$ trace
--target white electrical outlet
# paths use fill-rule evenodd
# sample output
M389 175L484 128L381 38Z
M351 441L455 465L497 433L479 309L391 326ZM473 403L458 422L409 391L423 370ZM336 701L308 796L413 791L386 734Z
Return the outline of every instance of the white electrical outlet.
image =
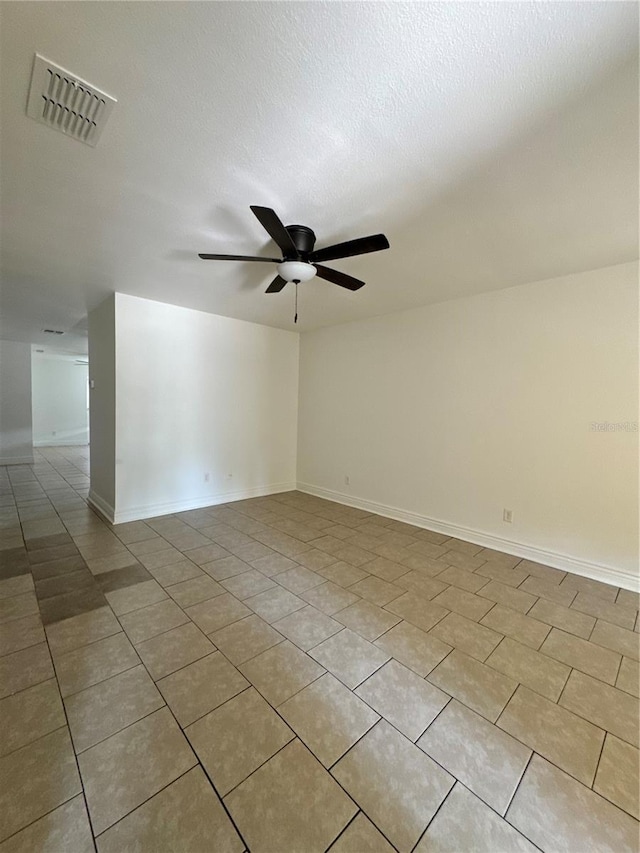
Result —
M350 477L347 475L345 475L344 480L345 485L350 485Z
M204 480L205 482L209 482L210 480L210 474L209 472L205 472L204 476Z
M512 523L513 519L513 511L510 509L506 509L506 507L503 511L503 521L508 523Z

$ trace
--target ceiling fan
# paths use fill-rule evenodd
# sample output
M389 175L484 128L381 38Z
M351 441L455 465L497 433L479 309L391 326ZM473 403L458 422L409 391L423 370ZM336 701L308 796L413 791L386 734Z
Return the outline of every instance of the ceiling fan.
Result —
M389 243L383 233L344 242L318 250L314 250L316 237L311 228L300 225L284 226L275 212L269 208L251 205L251 210L282 252L282 258L201 253L199 257L206 260L226 260L276 263L278 273L267 289L266 293L275 293L281 291L288 282L300 283L311 279L316 276L352 291L358 290L366 283L339 271L324 266L321 262L338 259L389 249Z

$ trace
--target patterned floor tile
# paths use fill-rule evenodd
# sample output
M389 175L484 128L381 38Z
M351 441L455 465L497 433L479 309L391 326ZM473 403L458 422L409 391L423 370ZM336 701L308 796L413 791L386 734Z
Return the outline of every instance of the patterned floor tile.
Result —
M94 833L98 835L195 765L196 759L185 738L168 709L163 708L115 734L80 755L78 760Z
M638 823L629 815L542 758L534 754L506 816L509 822L542 850L562 850L571 851L596 850L605 853L636 853L638 841Z
M334 767L332 773L363 811L393 845L402 853L412 849L454 784L454 779L412 743L386 722L381 720Z
M249 688L186 728L187 737L222 798L290 741L294 738L294 734L256 690Z
M232 817L253 853L271 853L276 850L303 850L307 853L323 853L356 813L357 807L326 770L298 740L293 740L224 799ZM308 790L314 790L313 798L308 797Z
M283 703L277 710L305 744L326 767L330 767L347 752L349 748L373 726L381 717L376 713L335 678L331 674L327 673Z

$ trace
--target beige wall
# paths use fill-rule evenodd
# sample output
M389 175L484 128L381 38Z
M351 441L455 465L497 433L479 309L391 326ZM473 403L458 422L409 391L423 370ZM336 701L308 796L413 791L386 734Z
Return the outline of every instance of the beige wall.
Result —
M33 442L35 446L87 445L89 440L87 397L88 366L78 362L87 358L65 358L54 355L44 355L34 354L32 358L32 388Z
M103 512L110 516L115 505L115 449L116 445L115 426L116 388L115 363L115 298L113 294L88 315L89 370L90 394L91 449L90 458L91 498Z
M0 341L0 465L15 464L29 464L33 462L31 393L31 344L11 341Z
M116 520L123 521L295 488L297 443L298 334L127 295L115 294L116 355Z
M592 423L638 423L638 264L627 264L516 287L301 335L298 480L303 488L416 520L488 544L548 562L613 580L638 577L638 431L593 431ZM503 508L513 510L513 523L503 522Z

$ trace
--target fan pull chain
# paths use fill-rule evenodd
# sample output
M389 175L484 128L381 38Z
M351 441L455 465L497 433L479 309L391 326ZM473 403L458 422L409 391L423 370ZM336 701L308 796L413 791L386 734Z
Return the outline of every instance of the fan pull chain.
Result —
M298 314L298 281L295 281L295 309L294 324L297 324Z

